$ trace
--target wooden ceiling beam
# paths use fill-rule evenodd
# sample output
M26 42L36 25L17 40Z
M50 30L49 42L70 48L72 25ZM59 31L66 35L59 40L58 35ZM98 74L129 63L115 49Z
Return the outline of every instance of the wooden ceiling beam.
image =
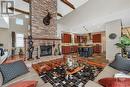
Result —
M57 12L57 16L63 17L62 14L58 13Z
M28 15L29 15L29 12L24 11L13 7L9 7L8 9L12 10L10 11L15 11L21 13Z
M61 1L73 9L75 9L74 5L72 4L67 0L61 0Z
M24 2L31 3L31 0L23 0Z

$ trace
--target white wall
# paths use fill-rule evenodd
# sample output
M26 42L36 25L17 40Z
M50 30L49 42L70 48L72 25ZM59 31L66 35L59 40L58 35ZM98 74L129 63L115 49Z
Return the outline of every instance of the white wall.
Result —
M60 38L61 38L61 33L63 29L62 25L61 24L57 24L57 37Z
M26 35L27 37L27 31L28 25L27 18L26 20L25 15L16 15L14 16L9 18L9 22L10 26L9 29L10 31L14 31L16 33L22 33ZM23 20L23 25L20 25L16 24L16 18L24 19Z
M22 33L26 35L27 33L27 26L28 24L26 18L25 20L23 15L16 15L18 16L10 17L10 23L9 21L10 26L9 29L6 29L0 28L0 43L3 43L4 44L4 48L7 49L11 49L12 47L12 36L11 35L12 31L16 32L17 33ZM23 18L24 20L24 25L17 25L16 22L16 18Z
M101 36L102 44L102 52L105 53L106 53L106 31L102 33L102 38Z
M107 58L110 62L111 61L115 58L115 54L118 53L120 53L122 51L118 48L117 47L115 44L118 42L119 42L119 38L121 37L121 21L119 20L115 20L117 21L111 21L113 22L106 23L106 60ZM117 35L116 39L112 40L113 39L109 39L109 35L112 33L115 33Z
M1 15L0 17L0 28L8 29L9 27L9 25Z
M0 43L4 44L4 48L6 49L10 49L12 44L11 37L11 31L10 33L9 29L0 29Z
M72 33L74 31L71 31L71 29L66 27L66 26L59 23L57 23L57 37L60 38L61 38L61 33L64 32L68 32Z

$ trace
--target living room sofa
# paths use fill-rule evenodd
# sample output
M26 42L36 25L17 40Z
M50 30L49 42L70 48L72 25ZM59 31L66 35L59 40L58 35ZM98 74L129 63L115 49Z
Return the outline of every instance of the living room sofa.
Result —
M119 71L109 66L106 66L102 72L100 73L99 74L95 79L94 81L89 80L86 84L85 87L104 87L102 85L98 84L98 80L102 79L103 78L112 77L117 73L122 72L120 71Z
M38 81L37 86L38 87L54 87L49 83L44 83L43 81L36 72L33 68L29 68L29 72L14 79L7 83L1 86L3 87L7 87L11 84L15 83L16 82L30 80L34 80Z

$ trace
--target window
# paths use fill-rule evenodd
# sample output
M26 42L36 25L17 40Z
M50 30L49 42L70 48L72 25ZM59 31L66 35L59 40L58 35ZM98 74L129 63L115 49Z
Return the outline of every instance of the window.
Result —
M17 18L16 19L16 24L21 25L25 24L23 23L23 19Z
M24 34L16 34L16 47L24 47Z

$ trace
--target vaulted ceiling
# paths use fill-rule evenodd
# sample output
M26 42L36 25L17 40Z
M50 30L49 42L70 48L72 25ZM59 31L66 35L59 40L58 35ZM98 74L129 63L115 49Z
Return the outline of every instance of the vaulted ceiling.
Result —
M102 25L106 23L111 21L120 19L122 23L122 26L125 27L130 27L130 0L88 0L88 2L76 9L72 12L60 19L59 19L57 23L60 24L60 28L59 28L60 30L62 26L64 30L68 31L79 32L83 33L87 30L88 30L87 32L101 31L103 30ZM85 26L85 30L84 28ZM97 29L98 28L100 29Z
M117 19L121 19L122 21L123 26L130 26L130 15L129 17L130 9L130 0L57 0L57 19L59 19L57 23L61 23L63 25L67 26L68 28L72 28L76 29L73 27L83 28L83 26L89 27L90 26L95 26L95 25L100 23L101 25L101 22L104 23L108 21L111 21ZM25 14L29 14L29 6L28 2L32 0L12 0L15 1L15 6L14 8L10 8L10 10L14 10L15 8L15 14L19 14L23 13Z
M59 19L63 17L71 12L79 7L87 2L89 0L57 0L57 19Z
M89 0L57 0L57 19L59 19L63 17L76 9L87 2ZM16 10L15 11L16 16L18 14L22 14L20 13L28 15L29 13L29 2L31 2L31 0L11 0L14 1L14 7L10 7L10 9L9 7L10 11Z

